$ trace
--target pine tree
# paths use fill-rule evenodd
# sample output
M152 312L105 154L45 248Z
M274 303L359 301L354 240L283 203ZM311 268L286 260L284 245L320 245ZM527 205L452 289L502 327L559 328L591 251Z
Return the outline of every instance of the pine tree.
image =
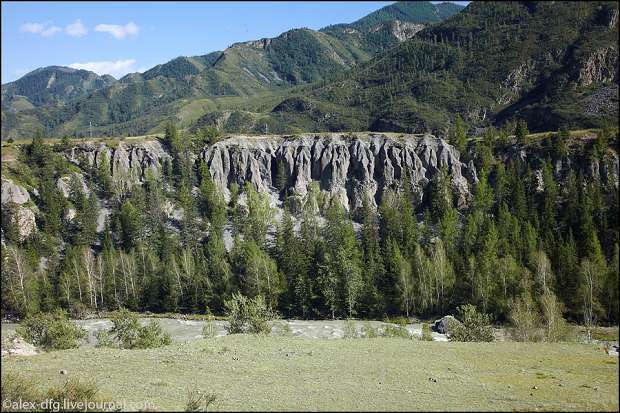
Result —
M454 130L451 140L451 144L457 148L460 153L464 153L467 145L467 141L465 125L460 115L456 116Z
M525 145L529 143L529 137L528 139L529 132L527 122L524 120L519 120L516 127L515 132L516 137L518 143Z
M183 216L181 224L181 230L180 234L182 245L188 248L195 249L197 246L199 238L198 227L198 221L196 207L194 200L194 197L191 193L189 188L183 183L179 191L179 204L183 211Z
M361 311L367 316L378 312L380 301L380 297L378 289L378 284L384 275L384 271L383 260L381 255L378 223L377 216L370 205L369 195L363 199L362 212L361 247L362 251L364 290L360 302Z
M120 234L121 243L126 250L128 250L135 246L139 241L141 239L140 234L142 226L142 217L138 209L133 205L131 201L126 201L121 207L119 212Z

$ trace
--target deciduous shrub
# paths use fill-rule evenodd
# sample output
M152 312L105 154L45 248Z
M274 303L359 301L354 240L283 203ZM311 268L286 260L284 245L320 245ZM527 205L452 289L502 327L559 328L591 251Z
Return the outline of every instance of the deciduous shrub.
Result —
M52 411L75 411L75 407L71 408L77 403L87 404L88 403L96 403L97 409L107 409L111 410L113 407L113 402L108 402L100 396L98 387L95 382L89 381L81 381L78 379L69 379L62 384L57 386L53 386L46 389L42 388L38 380L11 371L2 373L1 399L4 412L13 410L11 403L16 403L20 401L34 403L35 409L25 408L20 408L16 406L15 410L26 411L42 411L41 406L44 401L48 404L49 411L55 402L59 408Z
M520 298L514 301L510 306L509 318L512 326L509 330L510 335L513 340L525 342L530 341L541 341L542 337L542 332L539 326L540 324L540 318L534 303L529 294L523 294Z
M484 342L489 342L494 340L493 330L490 324L490 319L489 315L477 311L475 306L469 304L459 307L459 318L462 324L450 323L449 333L449 337L452 341L475 342L483 341Z
M239 293L235 293L230 300L225 302L229 324L227 329L230 334L248 333L253 334L269 334L271 329L267 321L275 317L275 316L268 308L263 297L259 295L252 299L245 296Z
M545 341L549 342L568 341L573 341L576 337L576 330L562 317L562 306L551 290L547 289L540 298L540 308L542 311L542 318L539 314L539 306L535 304L529 295L524 295L517 300L512 304L509 316L513 327L509 330L512 338L516 341Z
M213 320L212 321L211 319L206 321L204 325L202 330L202 334L204 338L212 338L216 336L217 332L216 326Z
M122 309L113 313L110 318L113 324L112 328L109 332L117 342L119 347L129 349L139 349L154 348L169 345L171 341L170 335L162 330L158 322L153 320L144 326L140 325L137 315L125 309Z
M362 326L362 333L363 337L368 338L375 338L379 336L378 331L378 329L370 324L370 322L366 321Z
M426 323L423 323L422 326L422 334L421 339L424 341L432 341L432 337L430 324Z
M290 327L287 323L283 321L280 321L273 324L272 333L272 335L285 337L289 337L292 336L292 331Z
M412 338L408 331L404 326L400 325L393 325L387 324L389 325L386 325L381 335L384 337Z
M207 411L209 407L216 399L216 395L212 393L208 393L202 392L196 389L188 390L187 400L185 410L187 412L194 412Z
M140 324L137 315L125 309L113 312L110 316L110 319L113 324L113 326L109 332L117 341L122 348L134 348L139 336Z
M135 344L134 348L144 349L149 348L155 348L165 346L171 344L171 338L169 333L163 331L160 325L157 321L151 320L144 326L140 327L138 334L138 339Z
M344 322L344 325L343 338L358 338L356 326L354 321L350 319L346 319Z
M95 334L97 341L95 347L101 348L104 347L118 347L118 343L110 333L108 330L98 330Z
M27 317L16 329L17 333L23 337L27 341L46 350L59 350L79 347L79 342L87 336L86 330L69 320L66 312L59 310L52 313L40 313Z
M545 334L545 341L551 342L566 341L571 341L575 339L576 334L575 330L571 325L567 323L562 314L562 305L552 291L546 290L541 299L541 304L543 311L543 315Z

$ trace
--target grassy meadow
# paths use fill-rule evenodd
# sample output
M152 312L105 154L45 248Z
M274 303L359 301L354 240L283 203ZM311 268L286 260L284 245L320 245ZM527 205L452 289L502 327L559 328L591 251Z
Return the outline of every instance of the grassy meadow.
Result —
M345 339L330 340L248 335L232 335L223 337L174 344L166 347L146 350L127 350L85 347L24 357L3 357L1 373L17 372L27 377L35 377L41 387L54 386L75 378L96 383L103 399L125 401L128 406L139 406L145 401L151 402L151 410L184 410L191 390L214 394L216 398L208 410L527 410L618 411L618 358L608 356L598 345L505 342L483 343L429 342L398 338Z

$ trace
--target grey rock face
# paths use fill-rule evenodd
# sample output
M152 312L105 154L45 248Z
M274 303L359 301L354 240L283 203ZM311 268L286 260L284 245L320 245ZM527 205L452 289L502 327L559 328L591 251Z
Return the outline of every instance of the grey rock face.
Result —
M615 82L618 78L618 50L611 48L604 48L592 52L587 58L580 62L577 75L577 84L581 86L587 86L596 82Z
M82 143L73 147L66 153L70 161L82 167L100 167L107 159L115 185L122 191L145 179L150 172L156 177L160 173L165 162L172 159L160 143L155 140L136 142L120 142L115 148L111 148L103 143Z
M90 191L88 187L84 178L83 174L75 172L74 173L62 177L57 180L57 187L61 192L66 199L70 196L71 188L71 183L73 179L77 179L79 186L81 192L86 195L90 194Z
M353 210L361 207L365 196L369 196L371 206L375 207L387 193L402 191L405 174L409 177L412 192L419 203L423 201L425 189L440 168L446 167L451 174L454 193L459 207L465 207L471 195L470 188L477 180L475 168L472 163L468 165L461 163L459 151L442 139L429 135L401 135L396 137L383 134L334 134L307 134L296 136L234 136L207 147L199 155L199 159L207 163L214 182L219 185L228 200L230 186L234 183L242 186L249 182L257 191L270 193L272 199L278 199L279 191L276 187L278 169L283 170L292 203L303 204L311 182L317 182L320 189L331 200L337 199L346 209ZM103 144L86 143L77 145L67 153L68 159L81 166L100 166L104 157L108 157L113 179L118 189L128 188L144 180L147 173L160 174L164 163L172 159L157 140L133 143L119 143L117 147L112 149Z
M8 179L2 178L1 187L1 202L4 206L4 204L15 203L13 204L21 205L29 201L30 197L27 190L21 186L14 183L12 180Z
M17 234L20 241L24 240L31 236L37 230L36 223L36 217L33 208L23 205L30 201L30 197L28 191L23 187L16 184L10 179L2 178L1 187L2 187L1 198L1 205L6 206L13 205L15 209L11 211L10 218L12 224L17 230Z
M470 196L470 183L465 176L475 177L475 171L469 171L470 166L461 163L458 151L443 140L430 135L406 135L391 137L381 134L359 135L328 134L314 135L306 134L292 138L282 137L235 137L224 140L204 150L199 157L208 164L213 179L228 196L227 190L233 182L243 186L247 181L260 192L276 193L277 170L283 168L290 195L303 200L312 181L318 182L320 189L332 199L338 199L345 208L354 210L362 206L364 196L369 194L371 203L374 207L388 191L396 192L402 190L403 179L407 174L413 192L418 202L422 201L425 188L442 166L447 167L452 176L452 185L459 205L465 206Z
M11 219L13 224L17 229L17 233L20 241L23 241L28 238L37 231L35 212L30 208L22 206L18 206L16 210Z
M373 133L344 134L340 132L289 136L232 136L204 149L192 157L195 162L206 162L213 180L223 191L226 201L230 199L230 186L235 183L243 187L247 182L260 192L269 194L271 206L281 206L280 192L276 185L283 182L288 191L290 204L298 211L305 204L311 184L317 186L327 200L337 200L351 212L362 206L364 199L368 194L371 206L376 207L385 196L402 191L406 174L417 203L424 201L429 184L441 167L446 167L451 174L453 194L459 208L467 208L473 187L478 181L477 172L473 161L463 163L458 151L442 139L429 135L402 135ZM144 181L148 174L159 176L165 163L173 159L158 140L121 142L114 148L101 144L85 143L77 145L65 153L69 159L83 168L101 165L107 156L116 190L121 192ZM571 156L555 162L552 169L557 180L564 180L569 170L580 169L587 175L604 183L613 182L618 186L618 155L610 150L603 160L585 161L579 156ZM506 161L518 159L529 164L534 171L542 169L538 149L516 145L500 155ZM25 189L6 189L3 183L3 203L9 192L28 195Z

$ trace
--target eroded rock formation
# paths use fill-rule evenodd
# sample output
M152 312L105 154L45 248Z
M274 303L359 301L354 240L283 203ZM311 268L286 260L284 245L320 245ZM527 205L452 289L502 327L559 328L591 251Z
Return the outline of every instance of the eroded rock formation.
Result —
M328 134L315 135L308 134L292 137L235 137L224 140L203 150L199 157L208 164L213 180L226 192L232 183L242 185L249 181L258 191L278 194L277 181L284 179L290 195L302 202L312 181L318 182L320 189L332 198L337 198L347 209L361 208L365 195L369 195L372 206L379 203L386 191L400 191L407 174L413 192L418 202L422 202L425 189L441 167L446 167L451 174L454 193L460 206L465 206L470 196L470 186L476 179L475 170L461 162L459 152L443 140L430 135L403 135L391 137L382 134L358 135ZM276 176L284 171L285 177Z

